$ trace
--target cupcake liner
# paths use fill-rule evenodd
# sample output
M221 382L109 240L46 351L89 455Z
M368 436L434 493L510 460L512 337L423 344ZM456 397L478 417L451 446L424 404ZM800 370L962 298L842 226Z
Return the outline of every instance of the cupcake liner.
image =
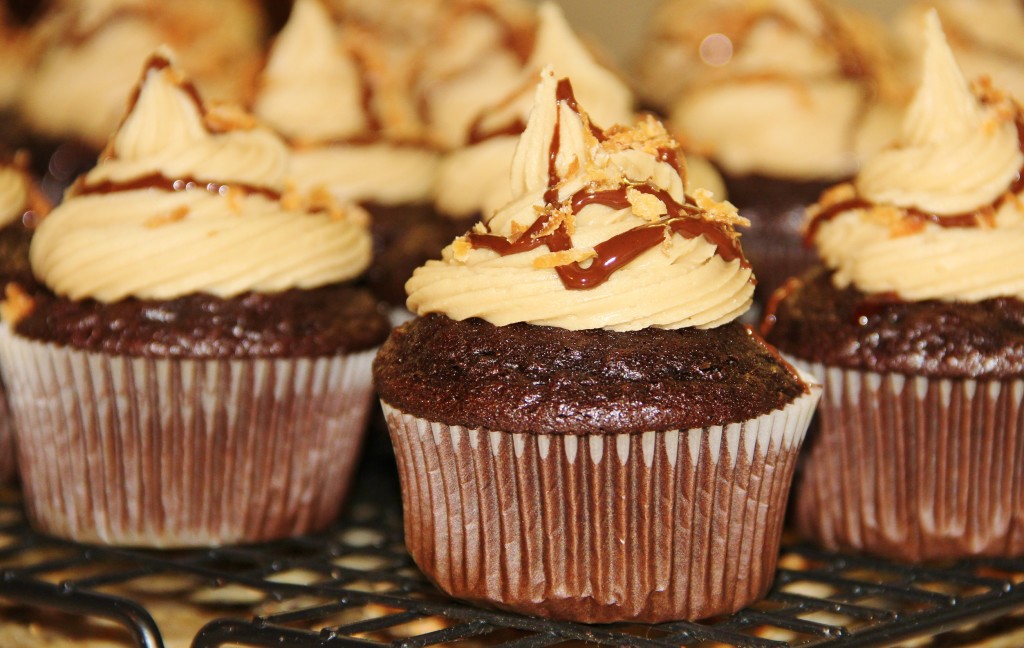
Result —
M334 519L344 499L361 443L372 394L370 367L374 351L325 358L193 360L138 358L92 353L14 336L6 325L0 327L0 354L15 423L24 494L30 522L42 532L79 541L133 546L182 547L260 541L322 529Z
M954 380L850 370L796 361L824 382L824 393L819 411L819 431L812 439L795 493L795 519L799 531L830 549L855 550L904 561L1024 554L1024 380Z
M455 597L528 614L586 622L647 621L700 618L735 611L764 595L773 579L786 500L797 453L820 392L818 387L781 410L741 423L694 430L612 435L521 434L451 426L418 418L383 403L401 476L407 548L419 566L441 589Z
M0 383L0 486L14 481L16 473L16 466L15 449L11 418L8 407L5 387Z

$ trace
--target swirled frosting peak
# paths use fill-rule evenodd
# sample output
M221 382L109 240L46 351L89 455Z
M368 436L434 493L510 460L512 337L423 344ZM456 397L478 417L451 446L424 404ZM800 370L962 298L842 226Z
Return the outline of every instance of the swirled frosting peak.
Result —
M927 18L923 72L919 89L906 115L900 143L868 160L852 184L842 185L826 193L811 211L808 235L813 239L825 264L834 270L834 282L841 287L853 284L863 292L893 294L905 300L979 301L1002 296L1024 297L1024 277L1014 261L1024 249L1024 210L1020 199L1024 154L1021 147L1022 119L1020 109L1013 101L982 83L972 92L958 68L947 45L937 15L932 11Z
M859 192L873 202L917 208L941 215L952 215L976 209L997 199L1016 177L1024 161L1012 112L1004 103L987 104L980 101L971 91L946 43L937 14L933 11L927 15L925 52L921 83L904 119L902 137L897 147L881 152L865 163L856 180Z
M159 53L149 60L131 108L94 169L77 181L62 204L38 227L29 252L33 272L56 293L74 299L92 298L109 303L126 298L169 299L199 291L227 298L247 291L272 292L293 288L310 288L355 277L368 265L371 244L361 210L343 208L322 196L309 197L285 190L288 154L285 142L238 109L206 110L194 89L171 62L169 53Z
M438 154L422 144L427 134L412 95L413 49L388 42L372 29L350 24L338 27L321 0L297 0L288 21L271 49L253 111L293 143L290 175L302 191L326 190L337 199L392 205L427 201L433 184Z
M678 145L654 118L644 118L633 127L597 128L577 103L568 80L558 81L550 66L542 72L533 109L514 156L510 181L513 199L486 222L444 249L442 258L417 269L407 286L409 308L420 315L436 311L458 320L477 316L498 325L520 322L574 329L711 328L732 320L749 307L753 291L752 274L743 257L733 226L746 223L728 203L715 203L706 192L685 194L685 169Z

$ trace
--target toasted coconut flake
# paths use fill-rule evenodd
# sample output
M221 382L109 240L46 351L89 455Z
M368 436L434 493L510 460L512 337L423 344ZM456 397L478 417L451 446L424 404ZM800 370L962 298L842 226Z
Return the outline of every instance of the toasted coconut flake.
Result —
M459 262L466 262L470 253L473 249L473 245L466 236L460 236L453 241L452 246L452 251L454 259Z
M182 205L166 214L155 215L146 220L144 224L146 228L157 228L165 225L183 220L188 216L190 210L188 206Z
M653 195L642 192L633 187L629 187L626 193L626 197L630 204L634 214L650 222L656 222L668 213L667 206L660 199Z
M705 211L708 219L732 227L738 226L749 227L751 221L739 215L737 208L731 203L727 201L717 202L710 191L701 188L695 190L693 196L698 206Z
M238 106L230 103L216 103L209 108L205 117L205 123L212 132L226 132L234 130L252 130L259 126L258 120Z
M5 295L4 299L0 304L0 318L14 326L23 318L31 313L34 308L35 304L34 300L16 283L10 282L5 285Z
M596 252L591 248L574 248L569 250L547 254L539 256L533 260L533 267L536 269L547 269L567 265L576 262L581 262L596 257Z

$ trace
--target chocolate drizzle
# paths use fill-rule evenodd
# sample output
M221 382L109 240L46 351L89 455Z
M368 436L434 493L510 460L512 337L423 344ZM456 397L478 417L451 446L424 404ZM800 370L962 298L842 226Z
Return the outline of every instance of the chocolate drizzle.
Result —
M704 211L688 199L681 205L666 191L647 184L638 184L600 191L582 189L569 198L568 205L574 215L590 204L600 204L616 209L630 208L629 189L653 196L665 205L667 218L639 226L615 236L594 246L594 255L586 268L577 261L557 266L556 271L565 288L575 290L594 288L608 280L612 273L663 241L674 232L688 239L703 236L717 247L717 254L726 262L738 259L742 267L750 268L738 243L722 224L702 218ZM490 249L502 256L529 251L543 245L554 253L569 251L573 246L571 237L564 221L551 228L552 220L559 214L558 187L560 183L556 165L560 139L560 120L556 120L548 157L548 186L544 194L544 200L549 209L524 232L514 239L492 234L470 233L467 238L473 247ZM576 113L580 114L569 80L561 79L555 96ZM675 149L658 148L658 159L678 169L679 161ZM599 142L607 140L604 132L590 124L590 131Z
M84 176L72 188L71 195L79 196L83 195L112 193L120 191L128 191L150 189L155 189L172 192L185 191L206 191L213 194L226 195L229 191L240 190L248 194L259 194L276 201L281 199L280 193L267 188L244 184L234 183L230 184L199 180L192 178L169 179L159 174L151 174L128 181L120 182L105 181L93 184L86 184Z

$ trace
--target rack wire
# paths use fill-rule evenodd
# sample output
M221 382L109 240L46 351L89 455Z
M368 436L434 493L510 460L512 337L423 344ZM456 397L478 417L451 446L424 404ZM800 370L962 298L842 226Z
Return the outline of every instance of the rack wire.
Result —
M778 648L793 646L875 646L962 628L1024 609L1024 560L984 560L919 567L823 552L804 544L785 544L775 585L768 598L734 615L695 623L585 625L538 619L473 607L444 597L422 576L404 549L398 488L389 470L372 470L360 479L346 514L330 532L268 544L200 550L161 552L85 546L38 535L27 526L16 494L0 501L0 602L0 629L11 610L43 610L62 615L60 624L75 628L67 619L97 621L129 645L156 648L175 645L214 647L401 646L409 648L439 645L527 648L576 645L658 647L676 646Z

